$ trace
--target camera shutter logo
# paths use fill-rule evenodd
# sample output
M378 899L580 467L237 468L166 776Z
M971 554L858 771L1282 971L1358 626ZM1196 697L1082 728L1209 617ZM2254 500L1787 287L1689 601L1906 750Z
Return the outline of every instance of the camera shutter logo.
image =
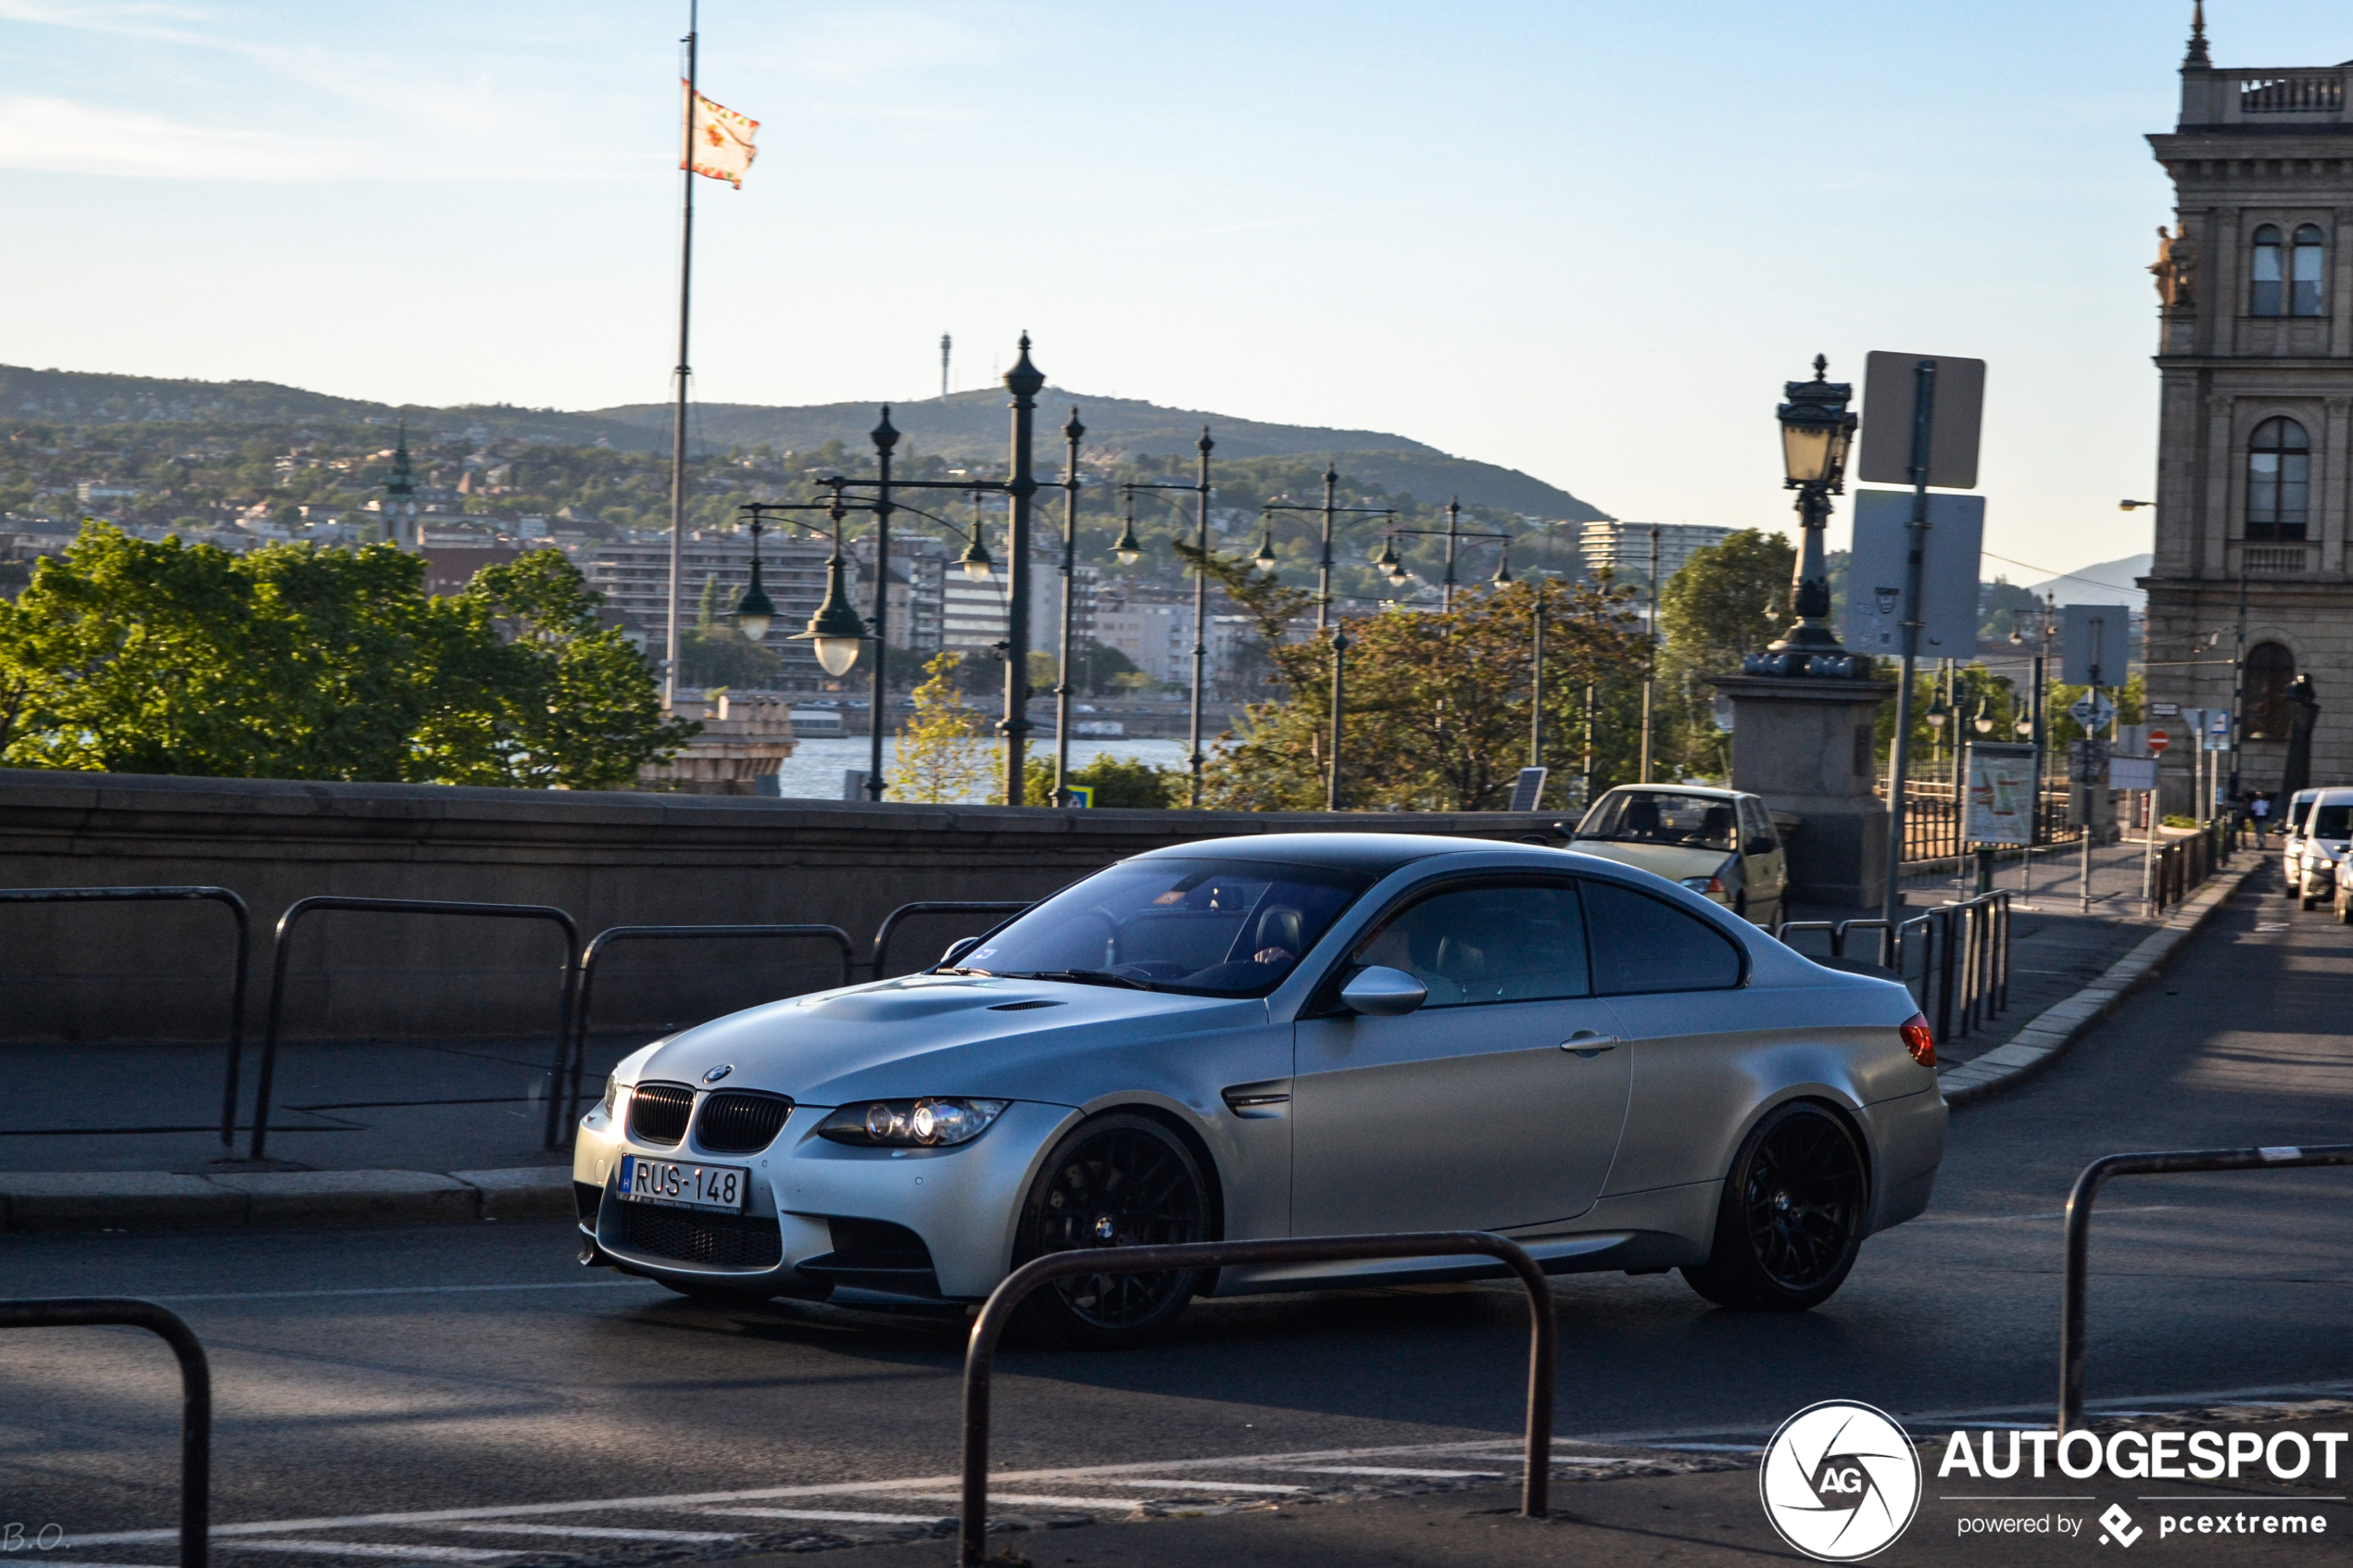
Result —
M1904 1429L1884 1412L1865 1404L1832 1400L1807 1407L1786 1421L1768 1443L1759 1474L1760 1498L1769 1523L1789 1546L1819 1562L1847 1562L1871 1557L1899 1538L1916 1515L1923 1486L1918 1454Z

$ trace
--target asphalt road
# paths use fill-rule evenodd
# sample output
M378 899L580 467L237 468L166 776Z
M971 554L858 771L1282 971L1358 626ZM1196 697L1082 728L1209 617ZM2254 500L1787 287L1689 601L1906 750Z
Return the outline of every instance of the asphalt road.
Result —
M225 1552L508 1562L520 1551L619 1552L705 1536L940 1514L956 1456L958 1331L809 1308L710 1309L573 1262L568 1226L489 1224L323 1233L0 1237L0 1286L8 1296L134 1294L172 1304L210 1347L217 1388L216 1522L331 1521L226 1539ZM1814 1313L1768 1319L1711 1310L1674 1276L1562 1279L1558 1430L1579 1440L1747 1443L1815 1399L1858 1398L1902 1415L1973 1412L2046 1419L2056 1383L2059 1204L2082 1165L2115 1149L2347 1141L2353 1119L2353 1037L2344 1029L2353 933L2282 897L2276 868L2261 873L2153 986L2042 1079L1955 1117L1953 1145L1931 1213L1870 1243L1843 1293ZM1506 1468L1524 1378L1524 1305L1514 1290L1462 1286L1198 1304L1171 1341L1128 1355L1010 1352L997 1386L999 1468L1055 1471L1012 1506L1079 1509L1146 1476L1235 1498L1386 1470ZM2353 1282L2353 1173L2298 1171L2118 1182L2095 1229L2091 1397L2140 1409L2263 1390L2353 1388L2345 1288ZM43 1561L128 1564L169 1562L169 1541L89 1537L167 1528L174 1517L176 1377L160 1344L129 1331L19 1331L0 1341L0 1525L58 1524L71 1541ZM350 1516L440 1511L472 1517L353 1525ZM1419 1447L1434 1458L1360 1454Z

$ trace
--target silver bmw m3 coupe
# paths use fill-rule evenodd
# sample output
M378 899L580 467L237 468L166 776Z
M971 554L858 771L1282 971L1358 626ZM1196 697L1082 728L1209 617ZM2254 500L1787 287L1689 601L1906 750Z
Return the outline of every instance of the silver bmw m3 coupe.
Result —
M1942 1158L1947 1122L1927 1026L1902 985L1819 966L1686 888L1612 861L1540 847L1391 834L1312 834L1207 841L1138 856L1076 883L919 974L801 996L731 1014L648 1045L623 1060L578 1132L574 1169L584 1256L681 1289L879 1305L976 1301L1021 1262L1050 1250L1210 1239L1484 1228L1514 1237L1553 1272L1680 1270L1709 1301L1749 1310L1806 1310L1838 1289L1867 1236L1924 1210ZM1037 1326L1071 1343L1131 1344L1170 1323L1191 1297L1482 1276L1492 1261L1464 1258L1226 1269L1213 1274L1092 1275L1032 1296Z

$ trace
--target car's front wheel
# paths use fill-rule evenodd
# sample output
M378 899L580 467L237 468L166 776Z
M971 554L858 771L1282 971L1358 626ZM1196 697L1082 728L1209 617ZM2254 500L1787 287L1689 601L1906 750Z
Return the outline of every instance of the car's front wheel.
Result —
M1868 1182L1861 1150L1846 1123L1824 1107L1801 1100L1776 1108L1750 1133L1734 1160L1720 1201L1711 1254L1706 1263L1681 1269L1686 1280L1700 1295L1719 1305L1749 1311L1804 1311L1825 1301L1842 1285L1859 1250L1867 1217Z
M1178 1135L1151 1117L1115 1112L1086 1123L1065 1136L1046 1160L1024 1205L1016 1236L1015 1263L1071 1249L1176 1244L1210 1238L1208 1187L1198 1161ZM1049 1282L1030 1294L1022 1313L1030 1328L1063 1344L1117 1349L1143 1342L1180 1315L1198 1286L1196 1271L1148 1273L1092 1273Z

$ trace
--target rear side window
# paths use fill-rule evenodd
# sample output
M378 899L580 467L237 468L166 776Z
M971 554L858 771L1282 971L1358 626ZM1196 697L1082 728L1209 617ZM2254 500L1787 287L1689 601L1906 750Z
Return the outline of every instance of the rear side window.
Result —
M1733 988L1742 982L1742 954L1730 939L1702 920L1662 900L1611 883L1589 881L1583 884L1590 929L1594 990L1603 996Z
M1773 825L1761 801L1747 797L1738 801L1744 834L1771 841L1776 839Z

